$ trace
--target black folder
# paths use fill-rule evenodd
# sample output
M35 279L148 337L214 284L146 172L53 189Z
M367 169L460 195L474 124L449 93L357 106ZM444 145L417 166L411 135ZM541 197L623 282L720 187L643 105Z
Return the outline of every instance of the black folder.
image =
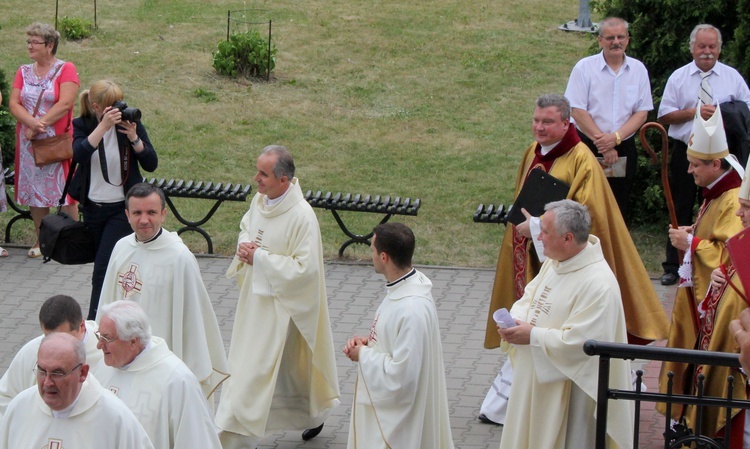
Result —
M523 185L521 190L513 205L508 217L508 222L518 225L526 220L521 210L523 208L527 210L532 216L537 217L541 216L544 212L545 205L549 203L567 198L570 186L564 182L554 177L540 168L536 168L531 171Z

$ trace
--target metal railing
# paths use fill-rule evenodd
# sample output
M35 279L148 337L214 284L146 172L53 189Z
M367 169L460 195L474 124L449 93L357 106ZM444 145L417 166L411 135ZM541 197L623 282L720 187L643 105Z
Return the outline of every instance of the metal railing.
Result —
M606 445L606 426L608 410L608 399L635 401L634 434L634 448L638 447L641 402L666 403L666 416L671 416L672 404L691 405L699 406L694 431L675 436L670 430L670 420L665 418L664 439L664 449L676 449L684 446L702 448L729 449L729 438L718 439L705 435L701 435L700 426L704 407L722 407L726 409L726 423L723 435L731 435L732 408L750 409L750 401L733 399L734 376L727 377L728 386L726 397L703 396L703 374L698 375L697 390L695 395L674 394L672 391L674 374L670 372L666 393L641 391L642 370L637 370L636 391L626 390L610 389L608 385L611 359L646 360L667 361L700 365L724 366L736 368L740 367L738 354L717 352L621 344L588 340L584 345L584 352L591 356L599 356L599 370L597 400L597 410L596 449L604 449Z

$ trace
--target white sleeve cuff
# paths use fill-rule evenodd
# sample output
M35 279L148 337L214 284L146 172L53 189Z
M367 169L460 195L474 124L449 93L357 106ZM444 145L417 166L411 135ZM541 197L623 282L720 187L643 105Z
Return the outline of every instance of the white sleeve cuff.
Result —
M543 255L544 246L542 242L537 238L541 232L541 221L539 217L531 217L529 220L529 228L533 244L536 251L539 262L542 263L546 260L546 256Z

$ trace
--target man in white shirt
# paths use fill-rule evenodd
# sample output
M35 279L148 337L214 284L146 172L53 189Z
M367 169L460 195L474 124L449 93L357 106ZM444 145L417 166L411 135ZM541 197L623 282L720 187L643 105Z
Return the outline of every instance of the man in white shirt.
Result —
M84 448L153 449L152 444L142 426L125 404L103 388L89 372L89 366L86 362L84 345L80 340L66 333L58 332L46 336L41 342L34 371L38 385L25 390L13 399L0 423L0 449L39 448Z
M86 357L91 365L96 365L102 357L96 346L97 341L94 334L97 329L95 321L84 321L80 305L74 298L64 295L57 295L47 299L40 308L39 321L43 334L26 343L14 357L5 373L0 380L0 418L3 415L10 401L25 389L36 385L37 379L33 372L36 362L40 344L45 335L55 332L65 332L82 341L86 350Z
M637 167L636 134L647 118L648 111L653 109L651 88L647 69L639 60L626 56L625 52L629 42L628 23L620 18L612 17L600 21L598 41L602 51L598 54L581 59L574 67L569 78L565 94L571 105L571 114L581 139L601 160L604 168L614 165L620 158L625 157L626 170L624 176L609 174L608 180L624 219L629 219L629 198Z
M97 333L98 345L104 355L104 362L94 367L93 371L100 383L122 400L134 413L157 448L166 449L193 447L205 449L221 449L212 415L197 379L189 369L168 347L163 339L152 335L148 318L140 306L132 301L118 301L99 309L100 315L100 327Z
M658 115L659 122L664 125L669 125L668 135L672 140L669 180L679 226L687 226L693 223L693 211L697 196L698 188L688 171L687 148L692 129L699 97L703 99L704 105L700 110L700 116L706 121L716 112L716 105L731 101L742 101L750 105L750 91L743 77L733 68L718 61L721 52L722 40L720 31L714 26L707 24L699 24L691 32L689 47L694 60L677 70L668 79L659 108ZM666 245L666 260L663 264L664 272L660 282L664 285L674 285L679 279L677 272L679 265L677 251L668 239Z

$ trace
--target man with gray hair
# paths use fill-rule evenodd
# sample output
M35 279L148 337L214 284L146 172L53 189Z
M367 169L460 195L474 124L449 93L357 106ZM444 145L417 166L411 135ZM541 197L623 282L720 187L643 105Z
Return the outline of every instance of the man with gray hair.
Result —
M257 161L255 180L258 190L241 222L236 255L227 271L227 277L237 277L239 296L229 350L229 364L232 375L223 385L221 398L216 417L223 449L253 448L264 435L276 430L303 430L302 439L308 440L318 435L329 412L339 403L338 379L326 295L321 236L316 215L302 194L292 155L285 147L273 145L264 148Z
M525 374L515 378L512 385L505 427L501 439L500 449L546 448L551 449L595 447L598 360L583 353L583 343L589 339L627 344L624 312L617 281L603 255L599 238L589 234L591 221L586 207L571 200L563 200L547 204L541 220L541 232L538 238L544 243L544 254L547 258L538 274L526 287L523 297L514 304L510 312L516 326L505 328L497 325L497 330L503 341L501 348L508 353L517 372ZM633 403L628 401L610 401L607 419L608 446L625 448L633 446ZM611 360L610 383L611 388L626 390L631 386L629 361Z
M588 147L581 142L575 127L570 124L570 106L566 98L560 95L549 94L538 97L533 117L532 129L536 140L525 151L517 176L515 196L519 194L532 170L539 169L570 186L567 197L588 207L591 218L591 233L601 238L601 251L615 274L620 287L628 332L632 342L644 342L666 338L668 327L666 315L628 231L606 178L596 159ZM526 285L537 274L544 259L543 242L538 239L541 229L539 219L526 213L526 221L518 225L508 224L502 242L488 316L485 345L488 349L498 347L501 343L492 314L500 308L510 309L515 301L523 296ZM507 401L513 376L511 364L506 361L502 366L480 409L479 419L483 422L503 424L507 407Z
M38 350L36 366L33 371L37 379L37 385L24 390L11 401L5 414L0 422L0 449L35 448L83 448L154 449L144 429L126 405L103 388L94 376L90 375L84 342L66 332L54 332L43 338Z
M634 181L637 165L635 134L646 121L648 112L653 109L651 90L648 72L643 63L625 54L629 42L628 23L619 17L611 17L600 21L598 41L601 53L581 59L574 67L570 75L565 94L571 103L573 120L582 141L600 158L602 166L607 169L609 183L624 218L628 221L630 193ZM622 173L612 168L620 166L625 169Z
M692 175L688 173L687 149L696 112L706 121L713 115L717 105L734 101L744 102L750 107L750 91L744 79L737 70L718 61L721 51L722 42L721 33L716 27L708 24L699 24L693 30L690 36L689 47L693 58L691 62L673 72L667 82L658 112L658 119L661 124L669 126L668 134L672 141L672 154L669 166L669 179L678 225L687 226L693 224L693 212L698 190ZM671 285L677 283L679 277L677 273L680 263L677 250L667 238L666 247L666 260L663 264L664 273L661 279L662 285ZM703 104L697 112L699 98Z
M130 301L118 301L99 308L100 326L96 336L98 340L97 347L102 351L104 362L94 367L93 372L104 388L108 389L123 401L137 417L156 447L166 449L192 447L211 449L221 449L211 411L197 379L191 371L169 348L163 338L152 336L148 317L137 303Z

